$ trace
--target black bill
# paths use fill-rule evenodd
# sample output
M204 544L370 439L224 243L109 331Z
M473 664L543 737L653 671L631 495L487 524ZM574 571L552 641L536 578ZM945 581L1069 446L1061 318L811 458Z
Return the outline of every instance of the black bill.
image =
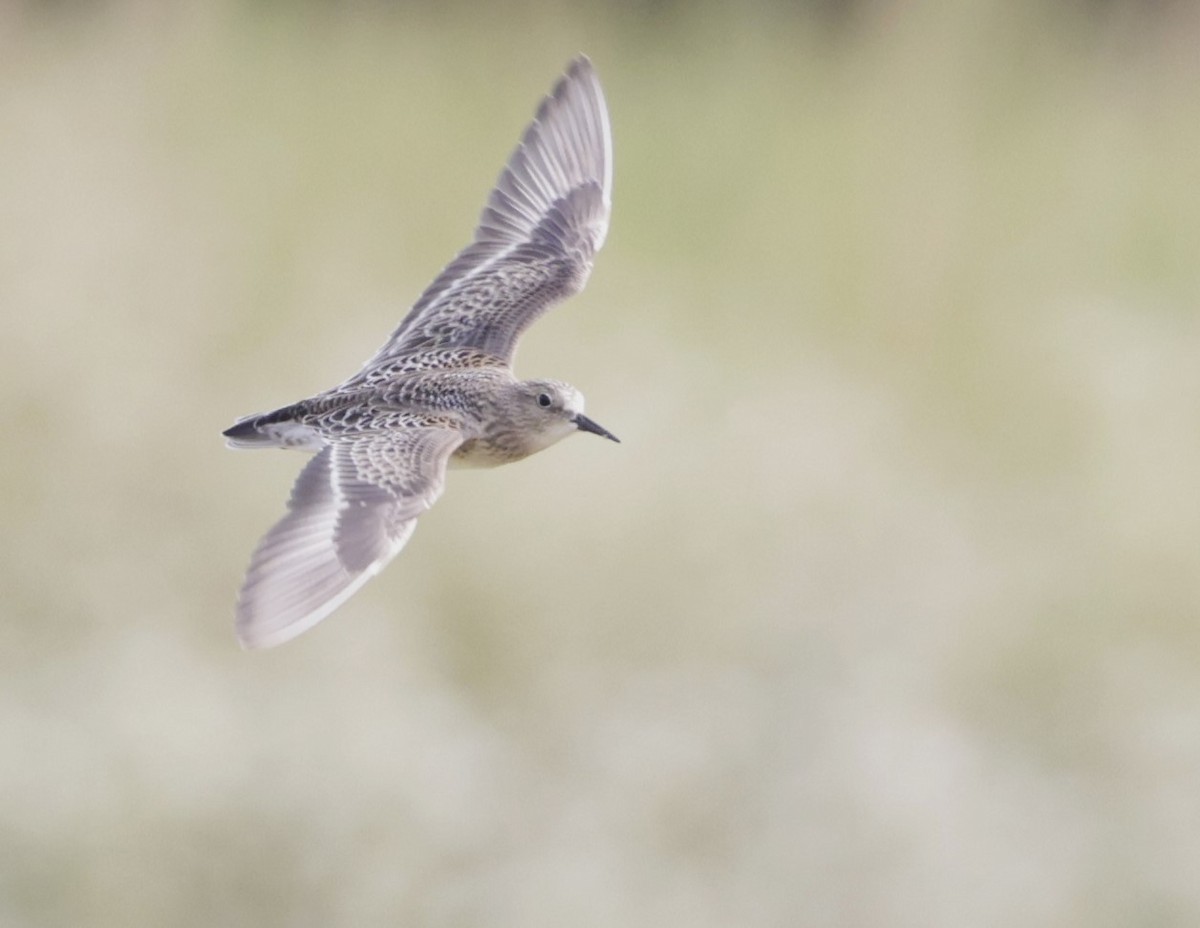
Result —
M617 437L594 421L587 417L581 414L577 414L573 420L579 430L596 434L609 439L620 444L620 440Z

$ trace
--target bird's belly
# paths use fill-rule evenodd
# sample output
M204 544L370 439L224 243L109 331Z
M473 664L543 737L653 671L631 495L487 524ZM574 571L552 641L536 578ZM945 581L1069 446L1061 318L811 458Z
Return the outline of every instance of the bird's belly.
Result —
M525 456L503 450L492 443L482 439L470 439L462 444L452 455L449 463L451 467L462 468L486 468L498 466L516 461Z

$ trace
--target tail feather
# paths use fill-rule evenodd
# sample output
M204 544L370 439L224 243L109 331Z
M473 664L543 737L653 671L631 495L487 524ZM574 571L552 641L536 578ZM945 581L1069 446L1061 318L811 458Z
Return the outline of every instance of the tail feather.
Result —
M296 420L294 416L294 407L286 407L273 412L248 416L240 419L222 433L226 439L227 447L235 449L250 449L272 447L316 451L324 447L325 442L314 428Z
M226 445L231 448L239 449L274 446L275 442L268 436L259 430L258 422L261 416L255 415L240 419L222 433L227 440Z

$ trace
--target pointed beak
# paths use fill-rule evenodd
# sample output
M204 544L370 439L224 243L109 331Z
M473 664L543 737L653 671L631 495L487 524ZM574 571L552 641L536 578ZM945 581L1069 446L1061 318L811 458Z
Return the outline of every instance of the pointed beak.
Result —
M596 434L609 439L620 444L620 440L617 437L594 421L581 414L577 414L573 420L579 430Z

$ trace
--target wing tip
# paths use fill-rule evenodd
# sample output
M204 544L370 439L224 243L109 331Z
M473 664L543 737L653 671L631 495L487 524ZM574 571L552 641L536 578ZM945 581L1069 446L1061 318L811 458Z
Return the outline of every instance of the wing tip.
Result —
M509 175L513 175L510 186L520 174L522 187L532 196L535 209L549 204L546 195L550 189L563 196L574 186L592 179L601 187L604 205L610 210L613 172L612 131L607 102L601 83L589 57L581 53L570 61L550 92L542 100L498 180L497 187L501 189ZM546 183L529 185L527 174L540 175L536 165L541 165Z
M597 118L601 145L602 177L597 178L600 182L606 206L611 204L613 158L611 122L606 97L598 74L590 58L581 52L570 61L552 96L557 100L566 95L571 86L586 87L592 98L590 102L594 114Z
M595 76L595 68L589 56L585 53L579 52L569 61L564 72L564 76L576 79L585 75Z
M244 588L238 604L235 622L235 635L241 648L245 651L270 649L286 643L310 630L341 606L378 572L378 569L365 571L355 577L335 595L321 602L315 607L294 617L267 621L265 616L255 615L249 602L247 589Z

